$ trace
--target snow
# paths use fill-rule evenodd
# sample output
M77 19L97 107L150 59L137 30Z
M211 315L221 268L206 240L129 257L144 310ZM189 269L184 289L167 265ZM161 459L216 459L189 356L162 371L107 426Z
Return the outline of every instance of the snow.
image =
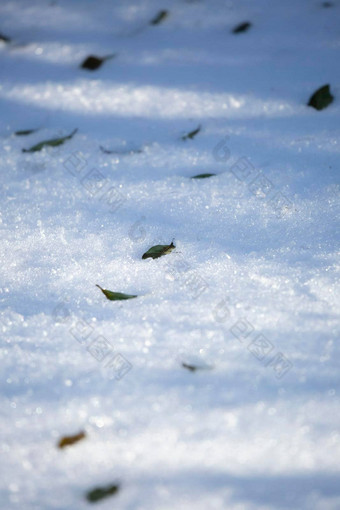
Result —
M122 485L118 494L97 503L98 508L142 509L333 510L340 508L339 471L339 229L339 70L338 0L328 9L318 1L163 1L130 1L2 0L0 32L12 38L11 44L0 43L1 65L0 105L1 181L0 317L2 378L0 499L3 510L88 509L85 493L92 488L116 482ZM335 101L321 112L305 106L312 92L329 82ZM22 152L40 141L70 134L76 127L79 131L62 146L31 153ZM78 68L89 54L104 56L116 51L117 56L92 73ZM153 244L170 244L174 238L176 250L160 259L140 259ZM111 290L139 295L135 300L108 302L95 284ZM56 446L61 437L83 431L87 438L61 451ZM147 24L162 9L169 9L170 16L156 27ZM254 25L247 32L234 35L231 28L246 20ZM189 177L206 172L218 174L210 179L193 180ZM201 130L194 139L183 141L181 137L200 126ZM14 136L16 130L40 128L29 136ZM183 367L182 362L203 367L193 373ZM99 146L117 153L105 154Z

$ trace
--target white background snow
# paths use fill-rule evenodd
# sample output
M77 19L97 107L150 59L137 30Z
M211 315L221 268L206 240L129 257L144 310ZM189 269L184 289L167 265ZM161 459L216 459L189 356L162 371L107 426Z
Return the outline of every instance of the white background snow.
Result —
M294 509L305 510L335 510L340 508L339 461L339 273L337 217L339 210L340 95L339 40L340 2L325 9L319 0L159 1L1 0L0 32L12 38L11 44L0 43L1 241L0 287L1 373L1 509L65 510L90 508L84 494L93 487L120 482L120 493L97 504L95 508L131 510L209 509L250 510ZM328 82L336 101L320 112L306 106L312 92ZM33 153L21 152L42 140L67 135L77 127L79 132L62 146ZM95 72L80 69L79 65L89 54L101 55L118 54ZM177 250L157 260L140 258L154 244L169 244L174 238ZM62 451L55 447L60 437L85 430L88 438ZM119 302L108 301L95 284L111 290L139 295L137 299ZM99 337L112 348L103 362L93 350ZM252 176L240 181L236 175L241 161L251 163ZM170 16L155 27L148 23L162 9L169 9ZM233 26L248 20L253 25L246 33L232 34ZM267 179L265 189L249 184L259 174ZM125 360L133 366L121 379L118 364ZM206 172L219 174L209 179L193 180L189 177ZM14 136L16 130L40 128L30 136ZM180 137L201 126L195 139L183 141ZM181 366L182 362L203 367L192 373ZM112 369L105 366L112 355L119 355ZM119 151L127 154L104 154L99 147ZM268 350L256 348L260 333ZM243 337L234 332L246 326Z

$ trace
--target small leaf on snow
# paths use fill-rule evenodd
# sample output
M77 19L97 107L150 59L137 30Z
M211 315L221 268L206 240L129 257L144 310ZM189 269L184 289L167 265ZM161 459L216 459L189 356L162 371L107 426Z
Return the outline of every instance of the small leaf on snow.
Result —
M86 58L81 64L81 68L90 70L92 71L97 69L102 65L104 61L114 58L117 54L113 54L103 57L99 57L91 55Z
M39 130L37 129L30 129L26 130L20 130L15 132L14 134L18 136L24 136L29 135Z
M238 33L241 33L246 31L251 27L251 23L247 22L244 22L234 27L235 28L231 31L236 34Z
M75 129L71 134L64 137L53 139L47 140L39 143L33 146L29 149L22 149L22 152L33 152L40 151L43 147L48 146L54 147L57 146L61 145L67 140L71 139L78 130L79 129Z
M62 437L58 443L58 448L62 449L63 448L67 446L73 445L75 443L85 438L86 436L85 432L82 431L82 432L72 436L66 436Z
M193 179L199 179L208 178L214 176L216 176L216 174L212 173L201 173L203 174L199 174L191 177Z
M161 10L150 22L151 25L157 25L159 24L167 18L169 13L165 10Z
M308 105L309 106L313 107L318 110L321 110L325 108L330 104L332 103L334 98L331 94L330 91L330 87L328 83L317 90L316 90L309 100Z
M200 370L209 369L212 367L206 366L201 366L190 364L183 362L182 363L182 367L185 368L190 371L195 372L196 370Z
M195 365L188 364L183 362L182 364L182 368L183 367L193 372L197 370L198 367L194 366Z
M86 493L86 498L88 502L94 503L103 499L110 496L114 495L118 492L120 488L119 484L114 484L103 487L97 487Z
M175 247L175 246L173 242L169 245L156 245L152 247L146 252L143 254L142 259L152 258L155 259L167 254L171 252Z
M101 151L106 154L128 155L130 155L135 154L140 153L144 152L140 149L133 149L127 150L123 149L115 150L110 150L103 148L105 147L100 146Z
M3 34L1 32L0 34L0 41L6 42L7 43L11 42L11 39Z
M116 301L117 300L125 300L135 298L138 296L136 295L131 295L118 292L113 292L109 290L104 289L100 286L97 284L96 286L101 290L108 300Z
M182 135L182 140L193 139L201 130L201 126L198 126L196 129L190 132L183 136Z

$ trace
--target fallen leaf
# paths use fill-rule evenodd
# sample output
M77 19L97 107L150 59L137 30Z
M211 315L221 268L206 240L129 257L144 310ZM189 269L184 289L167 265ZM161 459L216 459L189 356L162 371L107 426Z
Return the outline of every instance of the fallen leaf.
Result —
M73 445L75 443L85 438L86 436L85 432L82 431L82 432L72 436L66 436L62 437L58 443L58 448L62 449L63 448L67 446Z
M152 247L146 252L143 254L142 259L152 258L155 259L167 254L171 252L175 247L175 246L173 242L169 245L156 245Z
M201 173L203 174L199 174L191 177L193 179L199 179L208 178L214 176L216 176L216 174L212 173Z
M134 298L139 297L136 295L131 295L118 292L113 292L109 290L103 288L97 284L95 285L101 290L108 300L116 301L117 300L125 300Z
M81 68L91 70L95 70L99 68L103 63L105 61L113 58L117 55L116 54L112 54L104 57L99 57L91 55L86 58L81 64Z
M140 149L136 149L126 150L123 149L119 150L110 150L103 148L105 147L100 146L100 150L101 149L103 153L108 154L128 155L131 154L129 155L140 153L144 152Z
M159 24L167 18L169 14L168 11L164 10L161 10L150 22L151 25L157 25Z
M201 130L201 126L197 126L199 127L190 132L183 136L182 135L182 140L193 139Z
M200 370L211 369L211 367L209 366L199 366L182 362L182 367L188 369L190 371L195 372L196 370Z
M197 367L193 365L188 364L183 362L182 364L182 368L183 367L193 372L197 370L198 367Z
M236 34L238 33L241 33L246 31L251 27L251 23L247 22L244 22L234 27L235 28L231 31Z
M15 132L14 134L18 136L24 136L29 135L39 130L37 129L31 129L27 130L20 130Z
M103 487L97 487L93 489L86 494L86 498L89 502L93 503L101 500L107 497L114 495L118 492L120 488L119 484L113 484Z
M33 146L29 149L22 149L22 152L33 152L40 151L43 147L47 146L51 146L53 147L61 145L67 140L71 139L78 130L79 129L75 129L71 134L64 137L53 139L47 140L39 143Z
M1 32L0 34L0 41L6 42L7 43L11 42L11 39L3 34Z
M328 83L317 90L316 90L309 100L308 105L318 110L321 110L325 108L330 104L333 102L334 98L331 94L330 91L330 87Z

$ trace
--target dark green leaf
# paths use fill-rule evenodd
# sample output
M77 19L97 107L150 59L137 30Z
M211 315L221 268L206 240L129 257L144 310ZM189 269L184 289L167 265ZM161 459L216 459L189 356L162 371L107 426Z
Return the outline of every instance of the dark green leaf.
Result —
M201 126L197 126L199 127L190 132L183 136L182 135L182 140L193 139L201 130Z
M334 98L331 94L330 91L330 87L328 83L317 90L316 90L309 100L308 105L309 106L313 107L318 110L321 110L325 108L330 104L332 103Z
M120 488L119 484L113 484L103 487L97 487L90 491L86 494L86 498L88 502L94 503L103 499L110 496L114 495L118 492Z
M1 32L0 34L0 41L6 42L7 43L11 42L11 39L3 34Z
M131 295L118 292L113 292L109 290L104 289L100 286L97 284L96 286L101 290L108 300L116 301L117 300L125 300L135 298L138 296L136 295Z
M103 62L103 60L104 59L93 56L89 56L82 62L81 67L84 69L95 70L101 66Z
M103 63L105 61L113 58L117 55L116 54L112 54L104 57L99 57L91 55L86 58L81 64L81 68L91 70L95 70L99 68Z
M194 366L195 365L188 364L183 362L182 364L182 368L183 367L193 372L197 370L198 367Z
M29 135L39 130L37 129L31 129L27 130L20 130L15 132L14 134L18 136L24 136Z
M53 139L47 140L39 143L33 146L29 149L22 149L22 152L33 152L40 151L43 147L48 146L54 147L57 146L61 145L67 140L71 139L78 130L79 129L75 129L71 134L64 137Z
M167 18L169 13L165 10L161 10L150 22L151 25L157 25L159 24Z
M123 149L119 150L110 150L103 148L105 147L100 146L100 150L101 149L103 153L108 154L126 155L130 155L140 153L144 152L140 149L136 149L126 150Z
M246 31L251 27L251 23L247 22L244 22L234 27L235 28L231 31L236 34L238 33L241 33Z
M193 179L200 179L207 178L217 175L213 173L201 173L203 174L199 174L191 177Z
M67 446L73 445L75 443L85 438L86 436L85 432L82 431L82 432L72 436L66 436L62 437L58 443L58 448L62 449L63 448Z
M142 259L152 258L155 259L167 254L171 252L175 247L175 246L173 242L169 245L156 245L150 248L147 252L143 254Z
M188 370L192 372L196 372L194 371L198 370L210 369L212 367L206 366L199 366L182 362L182 367L187 369Z

